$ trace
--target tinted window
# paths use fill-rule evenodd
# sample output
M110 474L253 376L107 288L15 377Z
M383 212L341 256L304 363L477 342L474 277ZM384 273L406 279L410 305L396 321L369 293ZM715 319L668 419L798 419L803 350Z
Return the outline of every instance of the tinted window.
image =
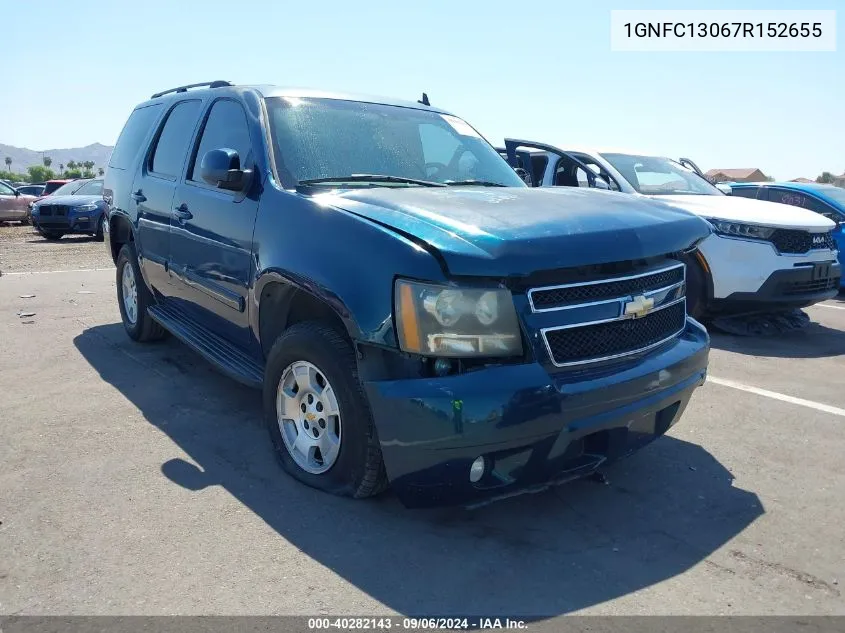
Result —
M247 122L243 109L239 103L231 100L219 100L214 103L205 124L195 157L190 180L201 181L200 172L202 160L206 153L215 149L232 149L237 151L239 155L242 169L249 169L248 165L251 160L251 144Z
M801 207L821 214L837 222L841 220L842 216L827 204L815 198L800 192L785 189L773 188L768 188L769 196L769 201Z
M182 101L169 112L156 144L150 163L150 171L156 174L174 178L179 176L198 117L201 105L199 100Z
M63 183L59 182L48 182L45 187L43 194L45 195L53 193L64 185Z
M76 191L76 195L102 195L103 187L103 180L94 180L96 181L91 181L85 184L80 188Z
M121 169L126 169L130 167L132 162L137 155L140 146L161 109L162 104L156 104L134 110L125 125L112 152L109 162L109 167Z
M734 187L731 191L731 195L734 196L749 198L756 198L759 188L757 187Z

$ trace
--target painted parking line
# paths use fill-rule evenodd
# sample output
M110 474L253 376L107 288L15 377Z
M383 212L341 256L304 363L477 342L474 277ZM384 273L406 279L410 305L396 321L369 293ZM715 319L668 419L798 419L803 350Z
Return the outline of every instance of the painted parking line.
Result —
M834 309L845 310L845 306L838 305L834 305L822 303L818 303L811 307L818 307L829 308Z
M829 405L787 395L763 389L726 379L710 376L709 375L706 381L719 385L747 392L796 405L810 408L842 417L845 417L845 409L840 408Z
M18 276L42 274L71 273L88 272L92 272L114 270L114 266L109 268L94 268L80 269L62 270L40 271L10 272L4 272L1 276Z

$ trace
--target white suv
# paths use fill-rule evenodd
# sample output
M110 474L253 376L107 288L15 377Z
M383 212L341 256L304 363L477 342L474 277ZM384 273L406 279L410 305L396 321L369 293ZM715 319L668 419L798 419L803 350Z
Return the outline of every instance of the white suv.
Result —
M498 150L534 186L594 187L648 197L705 218L713 227L714 233L702 242L694 256L687 258L688 312L699 318L706 314L729 313L733 314L805 307L837 295L841 273L832 232L837 225L826 217L801 208L727 195L689 168L672 159L628 152L575 149L562 150L546 144L506 138L506 147Z

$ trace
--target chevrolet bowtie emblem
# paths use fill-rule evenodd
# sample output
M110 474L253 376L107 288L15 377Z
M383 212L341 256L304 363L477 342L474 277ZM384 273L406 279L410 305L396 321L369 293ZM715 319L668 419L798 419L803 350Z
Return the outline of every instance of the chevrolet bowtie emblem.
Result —
M654 306L654 299L640 295L627 302L624 309L624 315L633 318L640 318L645 316L651 312Z

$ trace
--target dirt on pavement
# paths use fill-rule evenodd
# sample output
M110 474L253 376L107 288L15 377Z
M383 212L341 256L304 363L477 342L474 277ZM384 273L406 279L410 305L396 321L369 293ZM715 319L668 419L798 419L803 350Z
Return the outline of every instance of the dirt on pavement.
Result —
M16 272L41 272L59 269L83 269L112 267L113 263L102 242L96 241L93 237L86 235L67 235L58 240L48 240L42 236L31 226L8 223L0 225L0 274Z

